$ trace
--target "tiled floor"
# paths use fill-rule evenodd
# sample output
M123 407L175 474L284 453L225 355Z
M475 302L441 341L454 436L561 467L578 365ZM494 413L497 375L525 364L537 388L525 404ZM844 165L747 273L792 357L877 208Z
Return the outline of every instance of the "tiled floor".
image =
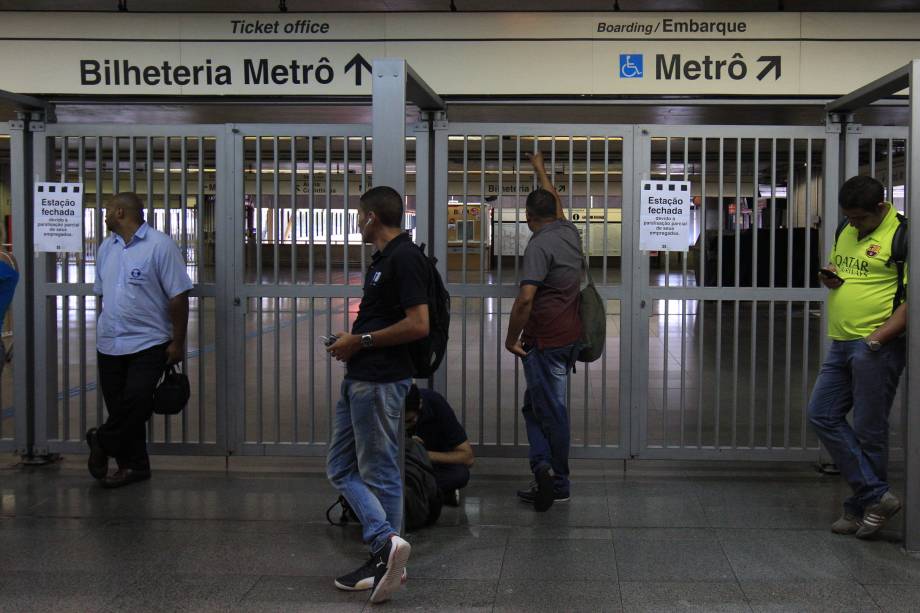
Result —
M231 472L223 471L223 460L155 458L155 479L119 491L103 491L84 473L82 457L73 457L60 464L38 468L0 468L0 611L345 611L409 609L423 611L920 611L920 562L899 550L899 521L873 543L833 535L828 531L846 491L836 478L818 475L806 466L632 463L624 474L622 463L584 461L574 464L573 498L540 515L514 498L514 489L527 483L523 460L480 460L459 509L445 509L438 526L409 535L413 546L408 585L389 603L376 608L366 603L367 594L342 593L332 586L333 575L360 565L365 555L357 529L328 526L323 512L335 498L318 461L231 462Z

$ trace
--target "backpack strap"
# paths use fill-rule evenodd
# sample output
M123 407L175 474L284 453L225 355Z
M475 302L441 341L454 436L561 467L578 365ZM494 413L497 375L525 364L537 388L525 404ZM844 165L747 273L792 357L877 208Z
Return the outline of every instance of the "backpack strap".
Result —
M835 231L835 248L838 239L841 234L848 224L849 223L848 219L845 215L840 221Z
M897 279L897 287L893 302L893 312L903 303L906 298L906 287L904 283L904 274L908 253L909 244L908 241L908 222L906 217L898 213L897 217L900 223L896 229L892 238L891 251L891 255L886 265L887 266L893 262L896 267Z

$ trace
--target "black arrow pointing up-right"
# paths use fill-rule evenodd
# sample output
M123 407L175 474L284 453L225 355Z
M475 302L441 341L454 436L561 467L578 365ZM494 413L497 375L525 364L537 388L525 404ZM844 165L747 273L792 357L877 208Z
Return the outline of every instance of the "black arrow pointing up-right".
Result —
M359 87L362 85L362 71L365 70L370 74L372 71L372 65L366 61L360 53L358 53L345 65L345 72L349 73L354 67L355 71L355 85Z
M757 80L763 80L772 69L775 69L775 79L778 80L781 75L781 56L760 56L757 61L760 62L768 62L767 64L757 76Z

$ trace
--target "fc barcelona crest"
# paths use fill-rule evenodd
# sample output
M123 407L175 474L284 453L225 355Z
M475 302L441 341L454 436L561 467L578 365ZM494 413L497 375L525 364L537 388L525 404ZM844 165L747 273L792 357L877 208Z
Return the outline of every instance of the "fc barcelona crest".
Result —
M881 249L881 246L877 244L871 244L867 250L865 254L869 257L874 257L878 255Z

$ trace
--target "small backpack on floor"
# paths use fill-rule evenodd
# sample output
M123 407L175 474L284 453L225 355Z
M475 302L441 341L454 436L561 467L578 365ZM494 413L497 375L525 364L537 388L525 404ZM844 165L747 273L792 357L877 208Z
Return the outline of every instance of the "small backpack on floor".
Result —
M426 451L420 442L406 436L404 496L404 509L406 529L412 531L435 523L439 518L442 508L442 502L439 495L433 467ZM347 500L341 495L326 511L326 519L331 525L344 526L351 522L360 522ZM332 518L333 511L338 504L342 507L338 520Z

